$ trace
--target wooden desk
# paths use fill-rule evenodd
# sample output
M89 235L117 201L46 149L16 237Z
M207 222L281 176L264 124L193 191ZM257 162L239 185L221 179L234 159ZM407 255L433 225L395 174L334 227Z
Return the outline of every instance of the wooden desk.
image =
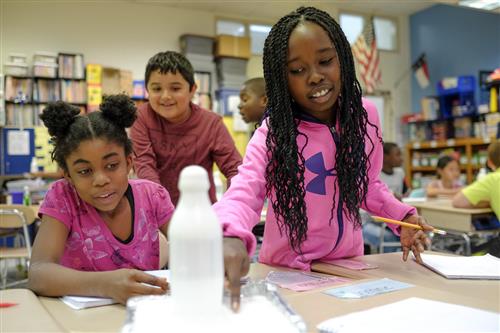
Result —
M475 230L471 222L473 218L486 215L491 215L493 211L489 208L479 208L465 209L453 207L450 199L436 199L423 202L407 203L410 205L418 209L420 215L424 216L429 223L434 227L449 230L463 232L474 232Z
M322 293L325 288L301 293L280 289L281 293L297 313L301 315L307 323L309 332L317 332L316 327L319 323L330 318L390 303L414 296L469 306L500 313L500 281L462 280L448 280L411 260L405 263L401 260L402 253L387 253L360 257L356 259L369 263L376 264L380 267L374 270L354 271L332 266L337 274L354 279L353 283L361 280L374 279L386 277L413 284L415 287L358 300L339 299ZM39 297L39 301L34 298L30 301L41 303L46 310L56 321L57 325L67 332L117 332L122 328L125 317L125 306L115 305L77 311L70 308L56 298ZM250 277L254 279L260 279L265 277L269 271L282 269L254 263L251 268ZM10 315L2 325L12 325L12 320L18 320ZM21 318L29 316L29 312L23 312L16 315ZM37 324L37 331L45 330L43 324ZM10 301L19 301L14 298Z
M44 307L34 293L27 289L8 289L0 291L0 302L8 302L17 303L17 305L7 308L0 308L0 332L60 332L65 332L52 316Z
M471 222L475 219L486 216L489 218L493 213L490 208L476 208L466 209L453 207L450 199L431 199L425 202L408 203L416 208L421 216L425 217L428 223L437 228L446 230L449 234L458 236L463 239L465 245L464 250L464 255L471 255L471 243L470 236L475 234L481 236L499 233L500 229L488 230L476 230Z

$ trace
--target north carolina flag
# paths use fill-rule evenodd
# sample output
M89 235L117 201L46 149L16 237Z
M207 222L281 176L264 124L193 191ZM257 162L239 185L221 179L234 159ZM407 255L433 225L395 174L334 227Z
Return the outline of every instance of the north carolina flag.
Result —
M425 53L423 53L412 66L416 79L420 87L420 88L424 89L429 86L430 82L430 78L427 64L426 59Z

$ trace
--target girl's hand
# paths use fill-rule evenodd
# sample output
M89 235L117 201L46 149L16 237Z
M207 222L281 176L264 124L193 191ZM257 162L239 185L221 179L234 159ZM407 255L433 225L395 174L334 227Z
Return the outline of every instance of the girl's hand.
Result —
M232 310L236 312L239 310L240 302L240 279L248 273L250 264L248 254L244 243L238 238L224 238L223 242L224 256L224 263L226 278L226 286L229 290L231 299L230 302Z
M168 283L166 279L156 277L141 271L133 269L120 269L113 271L109 271L105 278L107 294L108 295L120 303L125 304L129 297L143 295L164 295L168 289Z
M423 264L419 253L424 252L426 247L430 247L430 241L425 233L427 231L432 231L433 227L427 224L424 218L420 216L416 215L412 215L403 220L403 221L414 224L420 225L424 230L420 230L406 227L401 227L400 240L403 252L403 260L406 261L410 250L411 249L418 263Z

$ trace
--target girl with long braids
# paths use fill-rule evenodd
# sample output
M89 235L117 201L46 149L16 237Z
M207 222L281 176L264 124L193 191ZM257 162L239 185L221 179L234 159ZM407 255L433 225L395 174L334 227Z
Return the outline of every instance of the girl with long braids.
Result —
M136 120L136 109L132 100L124 94L105 97L99 111L79 116L79 109L64 102L50 103L44 110L41 117L55 144L52 156L64 173L64 178L52 184L39 210L42 222L34 244L30 267L28 287L40 295L49 296L77 295L110 297L123 304L133 295L164 294L167 288L167 281L141 271L158 269L166 264L167 252L167 223L175 210L168 193L161 185L145 180L129 180L128 175L132 165L132 145L125 130Z
M272 28L265 42L263 60L267 98L267 115L249 143L244 161L226 194L214 207L223 226L224 233L225 267L235 307L239 304L239 277L248 270L248 255L254 251L257 243L251 231L259 219L264 200L268 198L270 203L267 213L263 243L259 255L259 262L309 271L313 260L344 258L363 255L363 242L359 207L373 214L422 225L426 231L432 229L416 213L416 209L398 201L379 179L383 158L380 126L375 106L362 98L361 87L357 80L350 45L338 24L328 13L311 7L302 7L280 19ZM423 231L410 228L391 227L400 237L405 261L411 248L418 261L428 239Z

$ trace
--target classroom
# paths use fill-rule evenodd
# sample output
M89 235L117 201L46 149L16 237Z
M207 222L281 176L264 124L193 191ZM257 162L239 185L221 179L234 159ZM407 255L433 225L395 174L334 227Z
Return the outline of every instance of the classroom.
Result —
M500 0L395 1L375 0L323 1L109 0L105 1L67 0L0 0L0 332L143 332L147 331L282 332L500 332Z

